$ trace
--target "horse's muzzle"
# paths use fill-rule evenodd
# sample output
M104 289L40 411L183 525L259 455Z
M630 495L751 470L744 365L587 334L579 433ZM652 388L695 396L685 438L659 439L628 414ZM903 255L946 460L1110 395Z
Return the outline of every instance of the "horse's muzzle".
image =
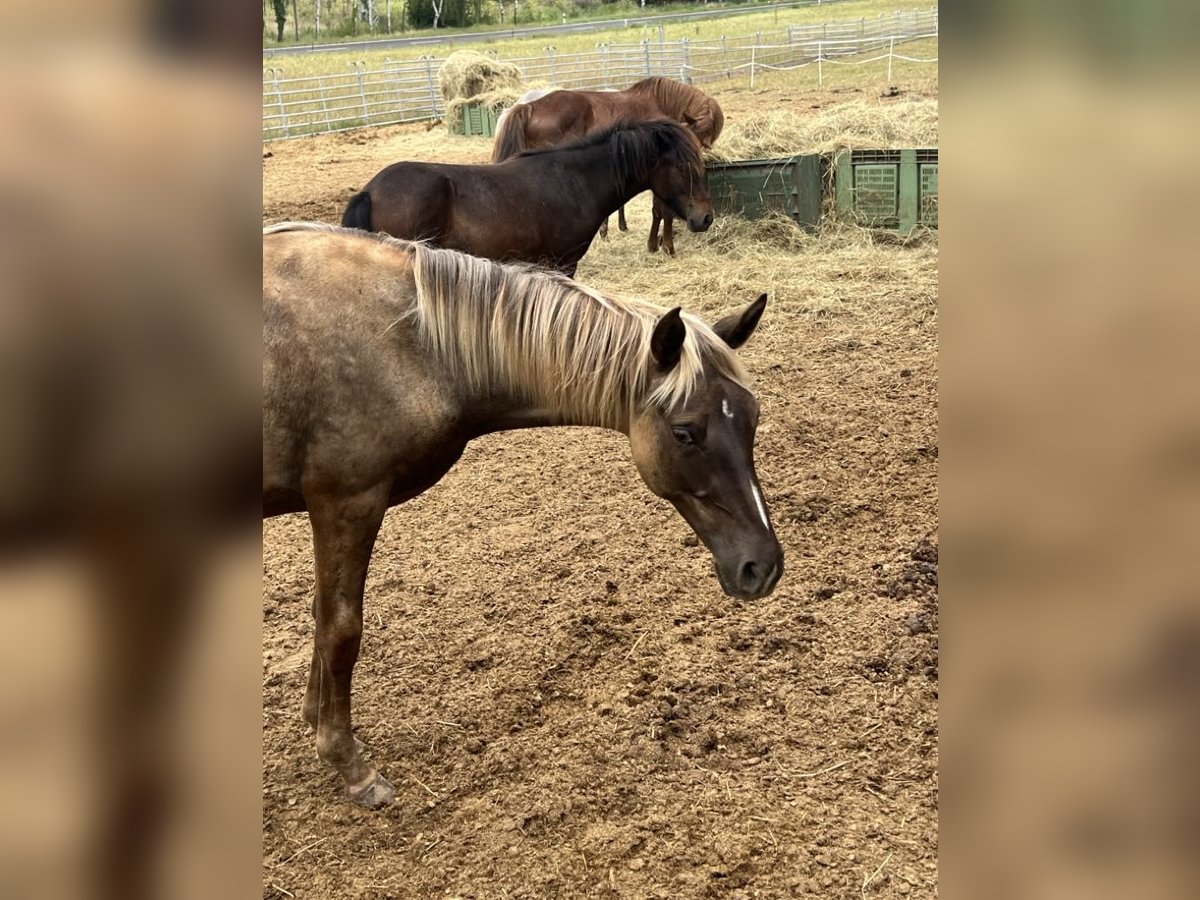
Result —
M713 215L710 211L701 217L690 217L687 219L689 230L693 232L702 232L708 230L712 223L713 219Z
M727 595L743 600L756 600L771 594L782 577L784 569L782 548L776 543L775 547L763 553L756 558L746 558L735 564L724 566L714 558L714 567L722 588Z

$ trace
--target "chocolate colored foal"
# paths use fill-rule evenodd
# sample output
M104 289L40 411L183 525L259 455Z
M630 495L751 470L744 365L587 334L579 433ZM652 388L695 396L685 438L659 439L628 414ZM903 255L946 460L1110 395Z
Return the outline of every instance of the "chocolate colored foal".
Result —
M361 640L363 591L372 550L386 510L425 491L447 472L473 438L497 431L557 425L596 425L627 434L635 464L651 491L671 502L712 553L720 583L728 595L758 598L772 592L783 571L783 559L755 473L753 449L759 410L733 350L750 337L765 307L766 295L710 327L695 317L641 302L602 296L562 276L333 226L284 224L264 230L263 516L307 512L311 523L316 566L315 643L304 707L321 759L339 771L351 800L373 809L394 800L395 788L362 756L351 732L351 679Z

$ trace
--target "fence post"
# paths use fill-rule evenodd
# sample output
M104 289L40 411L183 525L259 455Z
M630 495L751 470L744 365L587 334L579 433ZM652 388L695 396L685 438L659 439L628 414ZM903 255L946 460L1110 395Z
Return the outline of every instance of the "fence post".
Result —
M754 45L753 44L751 49L750 72L750 87L753 88L755 84L756 50L757 52L757 40Z
M723 34L721 37L722 48L723 52L723 61L726 71L726 77L731 78L731 72L729 68L727 37Z
M283 122L285 138L290 137L290 126L286 110L282 96L279 79L280 69L276 67L271 67L271 71L275 89L277 102Z
M364 120L364 124L370 124L370 116L365 95L365 91L362 71L363 61L356 61L351 64L355 70L358 85L360 93L360 98L362 105Z
M606 90L609 85L609 71L608 48L607 42L598 42L596 45L598 49L600 58L600 65L602 73L603 82L603 86Z
M887 77L890 84L893 76L893 58L894 52L895 36L893 35L890 39L889 45L888 64L888 73Z
M683 52L683 66L681 69L681 81L688 84L692 83L690 72L690 40L686 37L681 38L681 44Z
M324 82L324 75L318 76L318 84L327 130L333 131L328 105Z
M650 77L652 75L651 68L649 43L649 39L647 38L642 41L644 56L645 71L646 77Z
M431 110L431 115L436 118L439 114L439 106L437 93L435 89L432 67L433 56L424 55L419 58L424 61L427 84L430 96Z
M557 78L555 60L555 46L546 46L544 49L547 55L550 74L550 78L551 84L557 85L558 81Z
M818 53L817 58L818 82L819 86L823 85L823 49L822 42L818 41L817 44Z
M403 122L404 116L404 101L401 86L402 82L401 79L402 63L397 61L393 68L394 73L396 94L398 105L398 119ZM385 58L385 65L394 61Z

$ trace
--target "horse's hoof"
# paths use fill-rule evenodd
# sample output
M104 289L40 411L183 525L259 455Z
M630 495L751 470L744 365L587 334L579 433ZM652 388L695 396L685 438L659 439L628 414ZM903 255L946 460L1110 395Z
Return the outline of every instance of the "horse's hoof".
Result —
M377 773L372 781L364 787L358 790L347 790L349 799L357 805L373 810L377 810L391 804L395 800L396 789L386 778Z
M619 230L626 233L629 229L626 223L623 222L618 225Z

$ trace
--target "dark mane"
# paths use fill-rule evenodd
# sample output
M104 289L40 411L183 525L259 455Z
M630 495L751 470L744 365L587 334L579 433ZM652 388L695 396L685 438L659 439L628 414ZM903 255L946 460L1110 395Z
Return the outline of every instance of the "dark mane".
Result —
M664 155L675 157L697 177L703 175L704 165L700 144L689 129L673 121L662 119L649 122L635 122L621 121L569 143L521 152L515 158L535 157L555 153L578 152L602 148L613 151L613 167L619 182L641 178Z

